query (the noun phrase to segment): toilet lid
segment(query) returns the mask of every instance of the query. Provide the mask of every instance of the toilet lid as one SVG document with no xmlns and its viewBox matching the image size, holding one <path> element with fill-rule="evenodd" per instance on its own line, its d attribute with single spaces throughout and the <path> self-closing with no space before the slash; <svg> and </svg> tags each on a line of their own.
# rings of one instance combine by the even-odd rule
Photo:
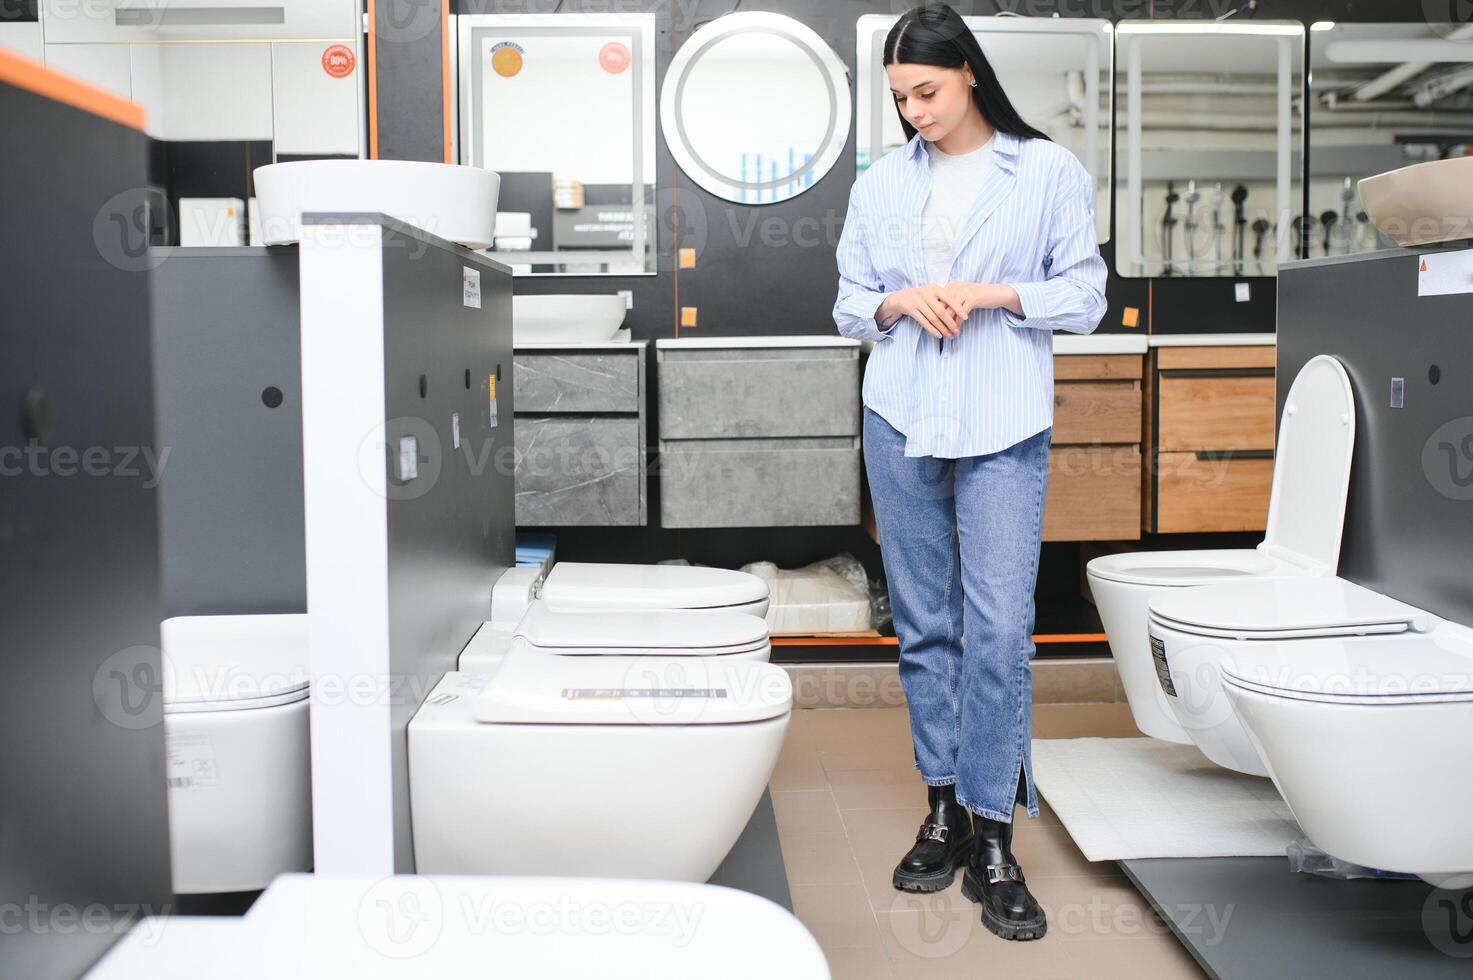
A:
<svg viewBox="0 0 1473 980">
<path fill-rule="evenodd" d="M 1337 568 L 1344 522 L 1355 433 L 1354 397 L 1348 376 L 1337 358 L 1322 354 L 1311 358 L 1297 374 L 1287 395 L 1278 430 L 1269 510 L 1263 548 L 1292 561 L 1332 574 Z"/>
<path fill-rule="evenodd" d="M 569 654 L 615 654 L 631 651 L 652 651 L 669 656 L 704 656 L 748 653 L 768 645 L 768 632 L 765 620 L 751 615 L 719 610 L 680 610 L 554 612 L 544 602 L 534 602 L 514 632 L 542 651 Z"/>
<path fill-rule="evenodd" d="M 161 624 L 164 677 L 162 684 L 165 713 L 237 710 L 291 703 L 309 696 L 307 616 L 303 614 L 276 615 L 198 616 L 169 618 Z"/>
<path fill-rule="evenodd" d="M 478 722 L 501 723 L 617 725 L 695 725 L 746 723 L 781 717 L 792 708 L 792 686 L 784 669 L 761 662 L 733 662 L 711 658 L 676 658 L 651 656 L 549 657 L 516 647 L 526 641 L 517 640 L 505 660 L 490 676 L 473 703 L 473 712 Z"/>
<path fill-rule="evenodd" d="M 1473 645 L 1464 629 L 1462 636 L 1440 627 L 1427 634 L 1333 638 L 1283 644 L 1269 643 L 1227 652 L 1220 667 L 1226 684 L 1267 695 L 1321 703 L 1353 704 L 1366 706 L 1473 701 Z"/>
<path fill-rule="evenodd" d="M 1257 579 L 1165 592 L 1150 599 L 1150 620 L 1187 633 L 1220 636 L 1252 636 L 1260 638 L 1309 637 L 1349 633 L 1423 631 L 1436 619 L 1431 614 L 1336 576 Z"/>
<path fill-rule="evenodd" d="M 763 580 L 749 573 L 719 568 L 671 565 L 559 562 L 548 574 L 541 588 L 541 598 L 556 610 L 598 609 L 685 609 L 735 607 L 768 599 L 768 588 Z"/>
</svg>

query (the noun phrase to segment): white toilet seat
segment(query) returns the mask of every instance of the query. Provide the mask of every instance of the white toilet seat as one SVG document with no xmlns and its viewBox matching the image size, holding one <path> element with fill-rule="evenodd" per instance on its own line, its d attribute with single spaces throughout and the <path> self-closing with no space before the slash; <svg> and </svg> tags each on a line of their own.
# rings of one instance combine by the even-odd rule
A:
<svg viewBox="0 0 1473 980">
<path fill-rule="evenodd" d="M 1221 664 L 1223 692 L 1278 788 L 1311 841 L 1337 858 L 1384 870 L 1414 873 L 1440 887 L 1465 888 L 1473 884 L 1473 838 L 1466 831 L 1466 814 L 1473 805 L 1473 775 L 1449 762 L 1448 747 L 1463 744 L 1473 720 L 1473 628 L 1441 620 L 1430 632 L 1238 644 L 1225 655 Z M 1396 807 L 1395 832 L 1386 832 L 1386 805 Z"/>
<path fill-rule="evenodd" d="M 559 562 L 548 573 L 541 586 L 540 597 L 555 611 L 679 609 L 723 609 L 761 617 L 765 616 L 769 598 L 768 586 L 761 578 L 744 572 L 700 566 Z"/>
<path fill-rule="evenodd" d="M 1427 612 L 1336 576 L 1290 579 L 1259 579 L 1159 593 L 1149 601 L 1148 634 L 1160 691 L 1184 731 L 1209 759 L 1221 766 L 1254 775 L 1269 775 L 1267 765 L 1225 697 L 1221 672 L 1224 660 L 1260 646 L 1277 645 L 1289 650 L 1314 649 L 1305 645 L 1340 637 L 1374 637 L 1389 643 L 1416 636 L 1440 622 Z"/>
<path fill-rule="evenodd" d="M 1427 630 L 1435 618 L 1429 613 L 1337 576 L 1293 579 L 1260 579 L 1166 592 L 1154 597 L 1148 605 L 1150 620 L 1181 632 L 1199 636 L 1265 640 Z"/>
<path fill-rule="evenodd" d="M 1147 602 L 1164 591 L 1256 578 L 1303 578 L 1335 574 L 1338 562 L 1355 436 L 1354 394 L 1343 366 L 1330 355 L 1317 355 L 1306 363 L 1292 382 L 1280 420 L 1265 537 L 1254 549 L 1138 552 L 1102 556 L 1089 561 L 1086 574 L 1137 726 L 1147 735 L 1169 741 L 1191 743 L 1158 685 L 1147 628 Z"/>
<path fill-rule="evenodd" d="M 280 873 L 309 870 L 312 864 L 307 616 L 298 614 L 177 617 L 162 622 L 163 693 L 171 859 L 174 891 L 185 894 L 237 892 L 263 888 Z"/>
<path fill-rule="evenodd" d="M 514 648 L 525 639 L 512 639 L 513 648 L 490 674 L 447 673 L 410 722 L 408 736 L 412 829 L 417 870 L 427 874 L 536 874 L 707 881 L 751 819 L 777 761 L 792 709 L 792 685 L 782 667 L 715 657 L 602 656 L 592 657 L 540 656 Z"/>
<path fill-rule="evenodd" d="M 245 710 L 294 703 L 310 696 L 305 614 L 196 616 L 169 618 L 160 624 L 163 661 L 163 699 L 165 714 Z"/>
<path fill-rule="evenodd" d="M 544 601 L 535 601 L 514 630 L 514 635 L 524 638 L 536 651 L 566 655 L 635 654 L 655 654 L 665 656 L 733 656 L 767 660 L 771 654 L 768 633 L 764 619 L 720 609 L 587 612 L 556 612 Z"/>
</svg>

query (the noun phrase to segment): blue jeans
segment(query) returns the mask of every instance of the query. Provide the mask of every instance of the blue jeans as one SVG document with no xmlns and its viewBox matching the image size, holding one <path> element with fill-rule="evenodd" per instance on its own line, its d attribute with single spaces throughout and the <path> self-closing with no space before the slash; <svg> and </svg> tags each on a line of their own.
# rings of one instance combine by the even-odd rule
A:
<svg viewBox="0 0 1473 980">
<path fill-rule="evenodd" d="M 958 459 L 904 456 L 905 437 L 869 408 L 864 409 L 864 454 L 898 640 L 900 676 L 907 698 L 917 768 L 927 786 L 955 785 L 958 802 L 971 812 L 1010 823 L 1015 803 L 1022 803 L 1032 818 L 1039 814 L 1031 773 L 1031 670 L 1036 585 L 1051 427 L 997 453 Z"/>
</svg>

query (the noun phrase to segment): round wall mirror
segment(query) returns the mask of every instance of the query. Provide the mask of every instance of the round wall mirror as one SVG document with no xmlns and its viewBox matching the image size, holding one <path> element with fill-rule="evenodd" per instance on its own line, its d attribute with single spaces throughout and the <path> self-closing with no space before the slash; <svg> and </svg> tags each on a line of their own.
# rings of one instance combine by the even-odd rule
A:
<svg viewBox="0 0 1473 980">
<path fill-rule="evenodd" d="M 682 170 L 701 187 L 724 199 L 747 205 L 786 200 L 804 191 L 829 171 L 845 146 L 851 115 L 848 73 L 842 61 L 815 32 L 789 17 L 765 12 L 740 12 L 722 16 L 697 30 L 675 53 L 661 90 L 661 120 L 665 139 Z"/>
</svg>

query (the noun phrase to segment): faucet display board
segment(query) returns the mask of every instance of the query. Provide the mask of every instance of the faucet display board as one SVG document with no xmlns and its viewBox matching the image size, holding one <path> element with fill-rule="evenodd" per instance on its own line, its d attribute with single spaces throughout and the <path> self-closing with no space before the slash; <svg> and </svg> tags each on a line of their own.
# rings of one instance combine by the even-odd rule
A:
<svg viewBox="0 0 1473 980">
<path fill-rule="evenodd" d="M 314 852 L 319 873 L 412 873 L 406 726 L 423 699 L 490 614 L 490 591 L 498 575 L 514 564 L 511 356 L 511 275 L 502 264 L 382 215 L 313 215 L 304 220 L 301 273 L 304 481 L 310 645 L 313 678 L 312 729 Z"/>
</svg>

